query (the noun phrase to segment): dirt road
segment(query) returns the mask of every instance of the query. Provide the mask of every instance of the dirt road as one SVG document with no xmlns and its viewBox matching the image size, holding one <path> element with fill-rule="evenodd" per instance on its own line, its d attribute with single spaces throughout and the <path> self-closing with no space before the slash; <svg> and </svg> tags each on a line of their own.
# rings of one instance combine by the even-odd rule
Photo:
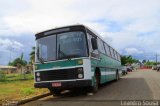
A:
<svg viewBox="0 0 160 106">
<path fill-rule="evenodd" d="M 91 96 L 85 95 L 87 94 L 82 92 L 82 91 L 77 94 L 69 93 L 65 93 L 60 97 L 55 97 L 51 96 L 35 101 L 22 105 L 25 106 L 82 106 L 80 105 L 86 106 L 90 105 L 91 106 L 96 106 L 98 105 L 103 106 L 117 105 L 115 106 L 122 105 L 123 105 L 123 101 L 120 100 L 160 100 L 160 72 L 158 72 L 151 70 L 139 70 L 137 71 L 136 71 L 128 73 L 128 75 L 122 77 L 119 81 L 115 82 L 116 81 L 108 83 L 102 86 L 97 93 Z"/>
</svg>

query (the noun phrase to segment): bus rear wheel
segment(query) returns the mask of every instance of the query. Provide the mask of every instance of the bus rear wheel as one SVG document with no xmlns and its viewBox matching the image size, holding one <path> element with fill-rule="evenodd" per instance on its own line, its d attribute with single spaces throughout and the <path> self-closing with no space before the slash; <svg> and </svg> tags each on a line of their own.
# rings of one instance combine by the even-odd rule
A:
<svg viewBox="0 0 160 106">
<path fill-rule="evenodd" d="M 116 81 L 120 80 L 119 79 L 119 74 L 117 70 L 116 75 Z"/>
</svg>

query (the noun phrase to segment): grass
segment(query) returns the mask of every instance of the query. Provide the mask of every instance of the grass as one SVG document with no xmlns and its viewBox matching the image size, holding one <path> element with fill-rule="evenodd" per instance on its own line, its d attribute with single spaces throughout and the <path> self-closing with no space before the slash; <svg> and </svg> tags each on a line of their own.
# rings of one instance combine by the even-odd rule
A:
<svg viewBox="0 0 160 106">
<path fill-rule="evenodd" d="M 0 71 L 0 81 L 4 81 L 6 78 L 6 77 L 5 73 L 1 70 Z"/>
<path fill-rule="evenodd" d="M 30 95 L 36 92 L 35 91 L 33 88 L 23 88 L 22 90 L 21 88 L 21 93 L 25 95 Z"/>
<path fill-rule="evenodd" d="M 1 78 L 0 79 L 0 82 L 8 82 L 13 81 L 24 80 L 24 74 L 4 74 L 6 75 L 2 74 L 1 73 L 0 78 L 1 76 L 3 77 Z M 31 74 L 25 74 L 26 81 L 27 80 L 34 79 L 33 75 Z"/>
<path fill-rule="evenodd" d="M 48 92 L 48 89 L 42 89 L 34 88 L 34 84 L 33 75 L 31 74 L 27 74 L 26 77 L 28 79 L 24 80 L 21 79 L 23 79 L 23 75 L 13 74 L 9 74 L 4 77 L 6 77 L 5 80 L 1 81 L 0 82 L 0 101 L 4 101 L 8 100 L 6 101 L 15 100 L 22 100 L 22 99 L 30 97 L 41 94 Z"/>
</svg>

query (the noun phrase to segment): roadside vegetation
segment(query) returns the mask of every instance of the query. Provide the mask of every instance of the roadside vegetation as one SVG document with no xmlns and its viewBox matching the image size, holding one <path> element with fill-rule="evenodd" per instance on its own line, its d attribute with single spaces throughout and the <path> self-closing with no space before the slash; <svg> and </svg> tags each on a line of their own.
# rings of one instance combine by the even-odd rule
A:
<svg viewBox="0 0 160 106">
<path fill-rule="evenodd" d="M 122 65 L 131 64 L 135 63 L 139 63 L 139 60 L 134 59 L 132 56 L 121 56 L 121 61 Z"/>
<path fill-rule="evenodd" d="M 24 75 L 26 76 L 26 79 L 23 78 L 25 77 L 21 74 L 16 74 L 18 73 L 14 74 L 5 74 L 4 71 L 0 71 L 0 82 L 12 82 L 16 81 L 29 80 L 33 80 L 33 75 L 32 74 L 28 74 Z"/>
<path fill-rule="evenodd" d="M 23 54 L 22 52 L 21 56 L 8 63 L 9 67 L 10 66 L 18 67 L 16 68 L 21 70 L 21 71 L 17 73 L 11 73 L 7 74 L 4 70 L 0 70 L 0 105 L 5 102 L 10 101 L 18 101 L 27 98 L 42 94 L 48 92 L 48 89 L 42 89 L 34 88 L 34 80 L 33 73 L 33 69 L 32 67 L 32 71 L 28 73 L 27 74 L 25 69 L 24 71 L 24 67 L 26 67 L 28 65 L 33 66 L 34 62 L 35 52 L 35 47 L 32 47 L 32 50 L 30 54 L 30 60 L 27 64 L 27 61 L 23 59 Z"/>
<path fill-rule="evenodd" d="M 0 82 L 0 105 L 3 102 L 14 100 L 16 101 L 31 97 L 33 96 L 42 94 L 48 92 L 48 90 L 46 89 L 40 89 L 34 88 L 34 84 L 33 75 L 31 74 L 26 74 L 26 79 L 23 79 L 23 75 L 19 74 L 6 74 L 2 73 L 2 71 L 0 71 L 1 73 L 0 76 L 2 76 L 4 77 L 1 77 Z"/>
<path fill-rule="evenodd" d="M 139 64 L 141 67 L 146 68 L 151 68 L 155 66 L 160 64 L 160 62 L 158 62 L 147 60 L 143 59 L 145 60 L 140 61 L 136 59 L 135 59 L 130 55 L 128 56 L 121 56 L 121 62 L 123 66 L 131 66 L 132 65 L 133 66 L 135 64 Z"/>
<path fill-rule="evenodd" d="M 160 64 L 158 61 L 157 63 L 152 61 L 147 60 L 149 61 L 144 61 L 144 65 L 147 66 L 154 66 L 152 65 Z"/>
</svg>

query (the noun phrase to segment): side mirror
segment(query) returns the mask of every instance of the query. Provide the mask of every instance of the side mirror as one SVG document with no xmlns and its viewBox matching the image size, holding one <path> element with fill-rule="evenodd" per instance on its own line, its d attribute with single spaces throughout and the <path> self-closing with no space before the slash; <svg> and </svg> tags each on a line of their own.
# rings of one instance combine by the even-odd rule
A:
<svg viewBox="0 0 160 106">
<path fill-rule="evenodd" d="M 39 45 L 37 48 L 37 53 L 36 54 L 39 61 Z"/>
<path fill-rule="evenodd" d="M 91 41 L 93 50 L 98 49 L 97 40 L 96 38 L 91 38 Z"/>
</svg>

